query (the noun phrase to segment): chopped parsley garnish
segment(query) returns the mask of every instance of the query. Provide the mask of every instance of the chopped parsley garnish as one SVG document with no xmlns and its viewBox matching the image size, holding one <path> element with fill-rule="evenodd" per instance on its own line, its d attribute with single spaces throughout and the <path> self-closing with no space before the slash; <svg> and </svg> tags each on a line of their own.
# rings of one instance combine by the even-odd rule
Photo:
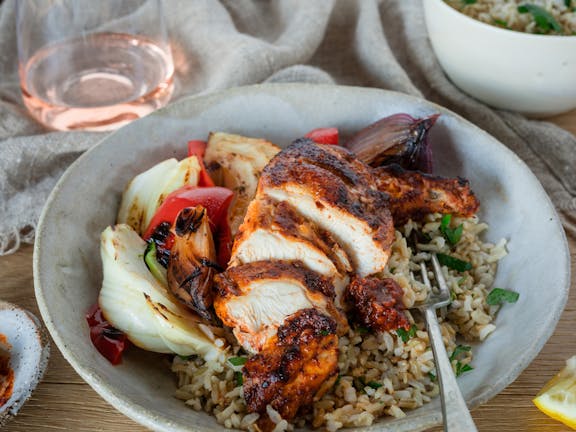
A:
<svg viewBox="0 0 576 432">
<path fill-rule="evenodd" d="M 245 357 L 232 357 L 227 360 L 234 366 L 242 366 L 247 362 L 247 358 Z"/>
<path fill-rule="evenodd" d="M 572 0 L 564 0 L 565 6 L 568 8 L 572 7 L 571 6 Z"/>
<path fill-rule="evenodd" d="M 493 288 L 487 296 L 486 301 L 488 305 L 496 305 L 501 304 L 505 302 L 510 303 L 516 303 L 519 298 L 519 294 L 520 293 L 500 288 Z"/>
<path fill-rule="evenodd" d="M 236 387 L 242 386 L 243 384 L 243 377 L 242 372 L 238 371 L 237 370 L 234 374 L 235 381 L 236 385 Z"/>
<path fill-rule="evenodd" d="M 440 231 L 449 243 L 453 245 L 457 244 L 460 240 L 462 235 L 463 229 L 463 224 L 458 225 L 458 227 L 454 228 L 450 228 L 451 219 L 453 215 L 447 214 L 442 216 L 440 228 Z"/>
<path fill-rule="evenodd" d="M 517 7 L 518 13 L 530 13 L 534 19 L 537 26 L 542 30 L 546 32 L 553 30 L 558 33 L 562 33 L 562 27 L 552 15 L 547 11 L 543 8 L 539 6 L 531 4 L 524 4 Z"/>
<path fill-rule="evenodd" d="M 437 377 L 436 376 L 433 372 L 429 371 L 431 372 L 428 372 L 428 375 L 431 381 L 436 381 Z"/>
<path fill-rule="evenodd" d="M 331 333 L 327 330 L 321 330 L 320 333 L 321 336 L 327 336 Z"/>
<path fill-rule="evenodd" d="M 340 383 L 342 375 L 338 374 L 338 375 L 335 381 L 334 386 L 334 387 L 338 386 L 339 382 Z"/>
<path fill-rule="evenodd" d="M 472 269 L 471 263 L 459 259 L 442 253 L 437 253 L 437 257 L 440 264 L 445 266 L 451 269 L 461 272 L 466 271 Z"/>
<path fill-rule="evenodd" d="M 193 355 L 185 356 L 181 355 L 177 355 L 180 359 L 185 361 L 189 360 L 194 357 Z"/>
<path fill-rule="evenodd" d="M 456 359 L 455 372 L 457 377 L 466 372 L 473 370 L 473 367 L 467 364 L 462 363 L 456 358 L 462 353 L 471 351 L 471 346 L 462 345 L 458 345 L 451 354 L 449 358 L 450 362 Z"/>
<path fill-rule="evenodd" d="M 507 21 L 502 20 L 498 19 L 493 19 L 493 23 L 500 26 L 505 27 L 509 26 L 508 25 Z"/>
<path fill-rule="evenodd" d="M 462 0 L 463 3 L 467 5 L 475 4 L 478 1 L 476 0 Z"/>
<path fill-rule="evenodd" d="M 454 350 L 452 354 L 451 354 L 449 358 L 450 362 L 451 362 L 456 359 L 458 355 L 464 352 L 468 352 L 471 350 L 471 346 L 462 345 L 458 345 Z"/>
<path fill-rule="evenodd" d="M 474 369 L 473 367 L 468 364 L 463 364 L 459 362 L 457 362 L 456 367 L 456 375 L 457 377 L 468 371 L 470 371 Z"/>
<path fill-rule="evenodd" d="M 371 331 L 366 327 L 358 326 L 360 327 L 356 327 L 356 332 L 360 334 L 360 335 L 364 335 L 369 333 Z"/>
<path fill-rule="evenodd" d="M 397 335 L 401 338 L 404 343 L 408 342 L 409 339 L 415 336 L 417 331 L 417 327 L 413 324 L 408 331 L 402 328 L 398 328 L 396 331 Z"/>
<path fill-rule="evenodd" d="M 380 383 L 375 381 L 371 381 L 367 383 L 368 386 L 374 389 L 377 389 L 383 386 L 384 385 Z"/>
</svg>

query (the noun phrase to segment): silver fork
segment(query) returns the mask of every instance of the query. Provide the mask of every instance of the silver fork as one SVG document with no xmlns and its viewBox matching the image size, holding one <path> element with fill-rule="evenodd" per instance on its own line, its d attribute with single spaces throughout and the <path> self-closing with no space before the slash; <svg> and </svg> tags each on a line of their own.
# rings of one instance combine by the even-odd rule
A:
<svg viewBox="0 0 576 432">
<path fill-rule="evenodd" d="M 430 290 L 430 295 L 426 302 L 417 307 L 425 317 L 426 325 L 435 360 L 437 380 L 439 384 L 443 417 L 445 432 L 472 432 L 477 431 L 476 427 L 460 390 L 443 342 L 440 326 L 436 314 L 436 309 L 446 306 L 450 303 L 450 292 L 443 275 L 437 256 L 433 252 L 431 259 L 434 273 L 439 289 L 437 293 L 432 290 L 425 264 L 421 263 L 422 278 L 424 283 Z"/>
</svg>

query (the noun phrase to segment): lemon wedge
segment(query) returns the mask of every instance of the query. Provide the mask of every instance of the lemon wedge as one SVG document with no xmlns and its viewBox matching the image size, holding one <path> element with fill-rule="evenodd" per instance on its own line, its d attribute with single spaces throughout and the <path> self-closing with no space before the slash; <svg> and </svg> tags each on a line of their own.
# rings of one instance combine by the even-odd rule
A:
<svg viewBox="0 0 576 432">
<path fill-rule="evenodd" d="M 533 400 L 533 403 L 545 414 L 563 423 L 576 430 L 576 355 L 566 361 L 566 367 L 562 370 L 553 378 L 552 378 Z"/>
</svg>

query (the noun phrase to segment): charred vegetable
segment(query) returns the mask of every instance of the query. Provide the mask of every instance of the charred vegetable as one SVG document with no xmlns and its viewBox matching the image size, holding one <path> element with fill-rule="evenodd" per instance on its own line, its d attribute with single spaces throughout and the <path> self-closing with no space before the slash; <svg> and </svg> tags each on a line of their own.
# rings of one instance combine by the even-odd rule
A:
<svg viewBox="0 0 576 432">
<path fill-rule="evenodd" d="M 437 120 L 439 114 L 419 119 L 414 118 L 407 114 L 396 114 L 391 116 L 384 118 L 361 130 L 348 141 L 345 146 L 357 155 L 360 160 L 374 167 L 395 163 L 409 170 L 417 170 L 427 173 L 432 173 L 432 154 L 428 139 L 428 132 Z"/>
<path fill-rule="evenodd" d="M 173 295 L 205 319 L 213 321 L 213 316 L 210 310 L 213 300 L 212 281 L 214 274 L 220 269 L 216 263 L 216 253 L 206 209 L 201 206 L 184 208 L 179 214 L 174 225 L 174 240 L 169 261 L 167 273 L 168 286 Z"/>
</svg>

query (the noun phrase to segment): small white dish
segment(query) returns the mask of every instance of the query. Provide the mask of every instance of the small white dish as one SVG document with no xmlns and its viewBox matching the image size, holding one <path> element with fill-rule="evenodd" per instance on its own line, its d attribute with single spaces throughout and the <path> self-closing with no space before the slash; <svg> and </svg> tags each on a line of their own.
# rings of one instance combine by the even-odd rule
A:
<svg viewBox="0 0 576 432">
<path fill-rule="evenodd" d="M 456 86 L 472 96 L 494 107 L 516 111 L 532 117 L 543 117 L 555 115 L 576 108 L 576 36 L 539 35 L 514 31 L 490 25 L 472 18 L 456 10 L 441 0 L 424 0 L 423 4 L 427 29 L 432 46 L 440 64 L 448 76 Z"/>
<path fill-rule="evenodd" d="M 565 236 L 554 207 L 536 178 L 517 156 L 484 131 L 444 108 L 421 99 L 394 92 L 365 88 L 295 84 L 276 84 L 236 88 L 210 95 L 187 98 L 118 130 L 80 157 L 64 174 L 48 200 L 37 231 L 34 255 L 34 276 L 36 297 L 46 325 L 63 355 L 88 384 L 118 410 L 150 429 L 166 432 L 211 432 L 224 429 L 207 413 L 194 411 L 175 398 L 175 377 L 159 355 L 136 349 L 126 351 L 121 366 L 112 366 L 91 344 L 85 314 L 97 300 L 102 280 L 99 246 L 100 232 L 115 221 L 123 189 L 132 177 L 166 158 L 185 158 L 187 140 L 204 139 L 212 130 L 266 138 L 282 147 L 317 127 L 338 127 L 342 136 L 347 137 L 380 118 L 403 111 L 417 117 L 441 113 L 430 135 L 437 174 L 468 177 L 481 205 L 479 217 L 491 225 L 485 240 L 495 242 L 502 238 L 508 239 L 509 254 L 499 264 L 495 285 L 520 292 L 518 303 L 503 307 L 496 319 L 497 330 L 474 349 L 474 371 L 459 378 L 458 382 L 469 407 L 473 408 L 493 397 L 514 381 L 535 357 L 552 334 L 566 302 L 570 283 L 570 258 Z M 438 398 L 400 419 L 385 418 L 368 427 L 348 430 L 405 432 L 423 430 L 442 423 L 440 404 Z"/>
<path fill-rule="evenodd" d="M 14 383 L 12 395 L 5 404 L 0 407 L 0 428 L 17 414 L 20 409 L 31 396 L 33 391 L 41 380 L 47 367 L 50 350 L 49 339 L 39 320 L 31 313 L 15 305 L 0 301 L 0 333 L 5 336 L 10 347 L 10 366 L 14 373 Z"/>
</svg>

